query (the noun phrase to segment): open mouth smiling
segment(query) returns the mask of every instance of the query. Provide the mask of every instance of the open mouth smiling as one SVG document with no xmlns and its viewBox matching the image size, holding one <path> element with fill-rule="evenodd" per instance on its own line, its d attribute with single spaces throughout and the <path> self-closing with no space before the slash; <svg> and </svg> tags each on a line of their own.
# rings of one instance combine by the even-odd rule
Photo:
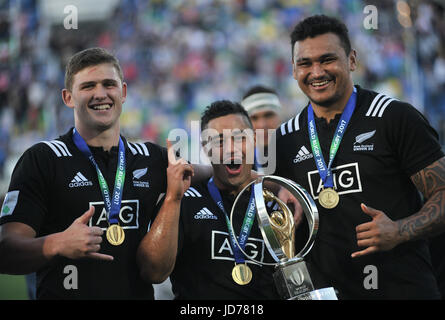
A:
<svg viewBox="0 0 445 320">
<path fill-rule="evenodd" d="M 242 159 L 238 158 L 234 158 L 236 159 L 226 159 L 228 160 L 224 161 L 224 165 L 227 171 L 230 175 L 236 175 L 240 173 L 242 169 Z"/>
<path fill-rule="evenodd" d="M 103 103 L 101 104 L 96 104 L 87 106 L 89 107 L 89 108 L 94 110 L 98 110 L 102 111 L 103 110 L 107 110 L 111 109 L 112 105 L 112 104 Z"/>
</svg>

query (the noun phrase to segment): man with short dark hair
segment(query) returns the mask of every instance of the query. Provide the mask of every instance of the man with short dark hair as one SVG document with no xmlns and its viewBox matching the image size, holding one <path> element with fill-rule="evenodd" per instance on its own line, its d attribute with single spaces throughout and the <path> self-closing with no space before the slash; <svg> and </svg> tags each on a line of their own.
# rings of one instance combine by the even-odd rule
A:
<svg viewBox="0 0 445 320">
<path fill-rule="evenodd" d="M 235 198 L 242 189 L 254 179 L 251 172 L 252 162 L 247 161 L 254 148 L 253 135 L 246 137 L 253 129 L 247 113 L 240 104 L 224 100 L 212 103 L 204 112 L 201 119 L 201 127 L 203 139 L 203 146 L 212 162 L 213 176 L 207 181 L 192 186 L 185 194 L 180 206 L 173 211 L 159 213 L 151 228 L 150 233 L 144 238 L 138 251 L 138 261 L 147 281 L 156 283 L 161 282 L 170 275 L 172 286 L 176 299 L 279 299 L 272 278 L 273 268 L 252 263 L 240 250 L 232 237 L 238 236 L 240 246 L 244 246 L 244 251 L 256 260 L 272 262 L 264 244 L 253 211 L 245 211 L 252 208 L 248 192 L 241 196 L 234 214 L 234 230 L 230 226 L 229 217 Z M 240 239 L 248 239 L 244 244 Z M 239 230 L 245 232 L 242 237 Z"/>
<path fill-rule="evenodd" d="M 61 92 L 64 103 L 74 111 L 74 127 L 56 140 L 39 142 L 24 152 L 13 172 L 9 188 L 1 210 L 0 225 L 0 273 L 23 274 L 37 271 L 37 299 L 153 299 L 153 289 L 151 285 L 142 281 L 136 262 L 136 250 L 156 212 L 155 208 L 161 195 L 185 191 L 190 184 L 191 166 L 181 161 L 168 165 L 166 149 L 152 143 L 132 143 L 120 135 L 120 115 L 126 98 L 127 90 L 118 61 L 113 55 L 101 48 L 90 48 L 75 54 L 68 63 L 66 73 L 66 88 Z"/>
<path fill-rule="evenodd" d="M 294 180 L 308 190 L 317 202 L 320 219 L 320 226 L 315 244 L 307 258 L 317 287 L 332 286 L 339 291 L 340 299 L 433 299 L 440 297 L 432 271 L 429 253 L 425 238 L 444 231 L 445 195 L 445 158 L 438 141 L 437 134 L 422 115 L 411 105 L 385 95 L 365 89 L 353 83 L 351 74 L 357 67 L 357 54 L 351 47 L 346 26 L 338 19 L 321 15 L 307 17 L 295 27 L 291 35 L 293 76 L 300 88 L 309 99 L 309 104 L 297 116 L 282 124 L 277 131 L 277 174 Z M 427 201 L 423 204 L 419 194 L 419 190 Z"/>
</svg>

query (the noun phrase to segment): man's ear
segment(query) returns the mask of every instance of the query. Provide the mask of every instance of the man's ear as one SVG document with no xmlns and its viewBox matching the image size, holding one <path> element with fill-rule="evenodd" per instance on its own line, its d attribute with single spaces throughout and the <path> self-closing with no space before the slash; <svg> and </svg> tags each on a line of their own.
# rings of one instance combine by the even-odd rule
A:
<svg viewBox="0 0 445 320">
<path fill-rule="evenodd" d="M 209 145 L 209 143 L 207 143 L 204 141 L 201 145 L 204 152 L 206 156 L 210 159 L 212 155 L 212 150 Z"/>
<path fill-rule="evenodd" d="M 357 54 L 356 50 L 352 49 L 349 55 L 349 70 L 351 71 L 355 71 L 357 66 Z"/>
<path fill-rule="evenodd" d="M 65 104 L 66 105 L 71 108 L 74 108 L 74 104 L 73 99 L 71 92 L 67 89 L 63 89 L 62 92 L 62 98 Z"/>
<path fill-rule="evenodd" d="M 123 82 L 122 85 L 122 104 L 126 101 L 127 91 L 127 86 L 126 82 Z"/>
<path fill-rule="evenodd" d="M 292 59 L 292 73 L 294 80 L 297 80 L 297 72 L 296 67 L 297 69 L 295 62 L 294 64 L 294 59 Z"/>
</svg>

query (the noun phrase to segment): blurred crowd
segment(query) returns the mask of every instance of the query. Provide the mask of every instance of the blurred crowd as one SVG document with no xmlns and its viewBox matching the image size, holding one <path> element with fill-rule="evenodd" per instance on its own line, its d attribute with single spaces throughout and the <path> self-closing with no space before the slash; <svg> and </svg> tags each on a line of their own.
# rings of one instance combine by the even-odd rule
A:
<svg viewBox="0 0 445 320">
<path fill-rule="evenodd" d="M 122 120 L 124 134 L 132 139 L 153 141 L 163 144 L 171 128 L 188 128 L 191 120 L 199 119 L 200 112 L 215 99 L 239 100 L 250 85 L 263 84 L 277 89 L 284 108 L 283 118 L 289 117 L 305 106 L 306 100 L 291 75 L 291 52 L 289 35 L 294 25 L 305 16 L 317 13 L 339 16 L 348 25 L 353 46 L 358 51 L 359 67 L 354 76 L 357 83 L 412 103 L 424 113 L 441 135 L 441 142 L 445 143 L 445 29 L 444 5 L 432 0 L 405 1 L 387 0 L 378 1 L 338 0 L 189 0 L 121 0 L 114 9 L 112 16 L 100 21 L 84 21 L 79 17 L 78 29 L 64 29 L 62 11 L 59 23 L 51 23 L 44 18 L 39 0 L 0 0 L 0 176 L 7 156 L 21 154 L 25 148 L 38 141 L 52 138 L 67 131 L 73 123 L 72 111 L 63 105 L 60 92 L 63 87 L 64 67 L 67 60 L 73 53 L 91 46 L 105 47 L 119 57 L 129 89 Z M 364 28 L 364 8 L 369 4 L 375 5 L 378 11 L 378 29 Z M 94 0 L 89 5 L 94 11 Z"/>
</svg>

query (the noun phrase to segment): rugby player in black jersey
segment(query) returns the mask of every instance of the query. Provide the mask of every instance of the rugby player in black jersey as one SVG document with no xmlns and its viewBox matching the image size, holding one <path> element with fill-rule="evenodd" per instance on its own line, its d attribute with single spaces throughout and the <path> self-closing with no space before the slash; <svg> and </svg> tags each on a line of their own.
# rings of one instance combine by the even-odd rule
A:
<svg viewBox="0 0 445 320">
<path fill-rule="evenodd" d="M 254 140 L 245 137 L 242 133 L 252 129 L 252 125 L 246 112 L 240 104 L 227 101 L 216 101 L 203 112 L 201 127 L 202 131 L 209 130 L 203 136 L 210 137 L 209 141 L 204 138 L 204 146 L 211 160 L 213 169 L 213 177 L 207 181 L 192 186 L 182 199 L 181 187 L 176 194 L 167 194 L 165 201 L 172 203 L 171 198 L 175 199 L 175 206 L 164 206 L 159 212 L 149 232 L 143 240 L 138 251 L 138 259 L 143 276 L 148 282 L 160 283 L 170 275 L 172 286 L 176 299 L 278 299 L 272 276 L 273 268 L 269 266 L 261 266 L 247 259 L 235 257 L 237 248 L 231 240 L 229 225 L 226 218 L 230 213 L 236 195 L 253 179 L 252 172 Z M 272 262 L 266 249 L 255 219 L 245 246 L 245 252 L 256 260 Z M 235 282 L 232 272 L 236 264 L 248 265 L 253 277 L 248 281 L 241 283 Z M 239 201 L 243 204 L 236 208 L 234 226 L 244 218 L 250 200 L 248 191 Z M 222 208 L 217 205 L 218 193 L 223 204 Z M 237 236 L 241 228 L 234 227 Z M 250 151 L 252 156 L 249 163 L 248 156 Z M 224 131 L 232 133 L 227 136 Z M 174 155 L 169 151 L 170 158 Z"/>
<path fill-rule="evenodd" d="M 1 210 L 0 226 L 0 273 L 25 274 L 37 271 L 37 299 L 153 299 L 153 289 L 150 283 L 142 281 L 136 262 L 136 251 L 140 241 L 146 233 L 150 220 L 154 217 L 156 204 L 167 187 L 167 170 L 168 162 L 166 149 L 152 143 L 131 143 L 121 136 L 119 119 L 127 93 L 127 88 L 117 59 L 103 48 L 90 48 L 75 54 L 70 60 L 67 66 L 63 96 L 64 103 L 74 111 L 75 127 L 57 139 L 38 143 L 26 150 L 14 169 L 9 188 Z M 169 167 L 170 171 L 180 172 L 183 176 L 175 181 L 188 181 L 193 171 L 191 165 L 179 161 Z"/>
<path fill-rule="evenodd" d="M 320 226 L 315 244 L 307 258 L 315 269 L 313 274 L 321 286 L 332 286 L 338 290 L 340 299 L 434 299 L 440 297 L 433 273 L 426 238 L 442 233 L 445 226 L 445 160 L 437 134 L 420 112 L 409 104 L 390 97 L 385 94 L 367 90 L 353 83 L 352 74 L 357 65 L 357 52 L 352 49 L 346 26 L 336 18 L 319 15 L 309 17 L 297 24 L 291 35 L 293 76 L 310 103 L 295 117 L 282 124 L 277 131 L 277 174 L 294 180 L 308 190 L 317 202 L 320 219 Z"/>
</svg>

